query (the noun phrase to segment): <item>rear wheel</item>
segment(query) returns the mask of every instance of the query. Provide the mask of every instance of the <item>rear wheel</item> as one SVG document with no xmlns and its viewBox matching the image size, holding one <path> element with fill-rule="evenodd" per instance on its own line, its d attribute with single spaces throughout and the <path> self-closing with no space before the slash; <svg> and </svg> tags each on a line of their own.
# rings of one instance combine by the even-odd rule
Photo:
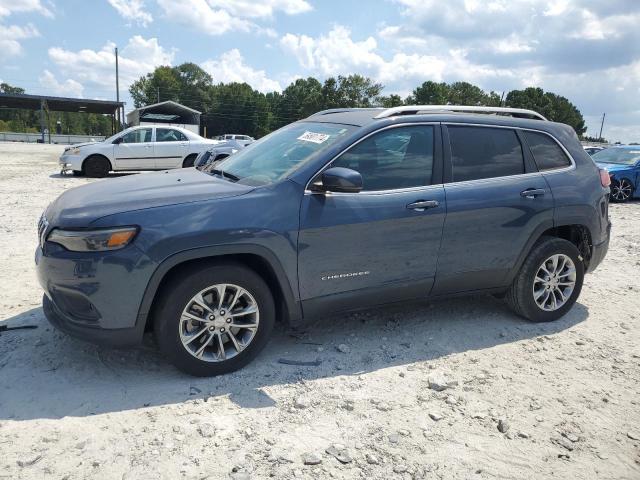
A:
<svg viewBox="0 0 640 480">
<path fill-rule="evenodd" d="M 582 287 L 584 276 L 584 266 L 577 248 L 570 242 L 561 238 L 546 237 L 536 244 L 522 266 L 520 271 L 506 295 L 506 300 L 515 313 L 529 320 L 536 322 L 544 322 L 556 320 L 566 314 L 571 308 L 579 296 Z"/>
<path fill-rule="evenodd" d="M 613 181 L 611 185 L 611 198 L 614 202 L 618 202 L 620 203 L 628 201 L 632 197 L 634 189 L 632 183 L 627 179 L 622 179 Z"/>
<path fill-rule="evenodd" d="M 108 175 L 108 174 L 111 169 L 110 161 L 106 158 L 98 155 L 94 155 L 87 158 L 84 162 L 83 167 L 83 171 L 87 177 L 96 178 L 102 178 Z"/>
<path fill-rule="evenodd" d="M 232 372 L 244 366 L 257 356 L 269 339 L 275 320 L 275 310 L 273 298 L 267 285 L 256 273 L 240 264 L 227 262 L 204 268 L 186 271 L 172 279 L 159 295 L 160 301 L 156 308 L 155 335 L 160 349 L 175 366 L 186 373 L 197 376 L 212 376 Z"/>
</svg>

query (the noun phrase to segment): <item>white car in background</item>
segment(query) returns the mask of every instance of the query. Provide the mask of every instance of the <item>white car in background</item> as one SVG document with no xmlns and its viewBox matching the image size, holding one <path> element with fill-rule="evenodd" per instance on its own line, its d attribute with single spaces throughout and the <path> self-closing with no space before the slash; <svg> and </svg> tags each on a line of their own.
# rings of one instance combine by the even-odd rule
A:
<svg viewBox="0 0 640 480">
<path fill-rule="evenodd" d="M 235 141 L 245 146 L 250 144 L 256 140 L 252 137 L 247 135 L 235 134 L 225 134 L 221 136 L 220 135 L 219 139 L 225 141 Z"/>
<path fill-rule="evenodd" d="M 170 126 L 138 126 L 127 129 L 100 142 L 73 145 L 66 148 L 59 160 L 62 172 L 71 171 L 76 175 L 85 175 L 89 177 L 104 177 L 111 171 L 161 170 L 193 166 L 195 159 L 200 152 L 220 142 L 204 138 L 186 129 Z"/>
</svg>

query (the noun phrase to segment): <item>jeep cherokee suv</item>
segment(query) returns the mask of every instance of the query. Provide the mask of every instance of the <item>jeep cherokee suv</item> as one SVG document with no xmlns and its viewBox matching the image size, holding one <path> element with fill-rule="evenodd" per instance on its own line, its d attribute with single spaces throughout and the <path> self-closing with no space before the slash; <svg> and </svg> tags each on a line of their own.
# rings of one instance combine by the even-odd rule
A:
<svg viewBox="0 0 640 480">
<path fill-rule="evenodd" d="M 153 330 L 160 350 L 177 367 L 193 375 L 216 375 L 238 369 L 254 358 L 267 342 L 276 318 L 295 324 L 308 317 L 400 301 L 481 292 L 503 296 L 516 314 L 535 322 L 558 320 L 572 307 L 581 291 L 585 272 L 595 269 L 607 252 L 610 230 L 608 215 L 609 175 L 597 168 L 569 126 L 550 122 L 533 111 L 482 107 L 414 106 L 388 109 L 333 109 L 281 128 L 204 172 L 192 168 L 100 181 L 65 192 L 46 209 L 40 221 L 36 260 L 39 279 L 44 290 L 43 309 L 50 322 L 61 330 L 90 341 L 120 346 L 137 344 L 146 330 Z"/>
</svg>

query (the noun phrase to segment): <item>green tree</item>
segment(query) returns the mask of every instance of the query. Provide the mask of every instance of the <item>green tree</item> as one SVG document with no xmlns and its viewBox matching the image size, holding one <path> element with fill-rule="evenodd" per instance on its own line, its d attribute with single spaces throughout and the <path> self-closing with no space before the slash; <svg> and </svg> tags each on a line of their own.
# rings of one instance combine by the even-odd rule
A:
<svg viewBox="0 0 640 480">
<path fill-rule="evenodd" d="M 378 97 L 377 102 L 381 107 L 390 108 L 398 106 L 402 106 L 404 103 L 402 99 L 398 94 L 392 94 L 388 96 L 382 96 Z"/>
<path fill-rule="evenodd" d="M 185 63 L 175 67 L 167 66 L 161 66 L 132 83 L 129 89 L 135 107 L 139 107 L 169 100 L 175 101 L 203 112 L 207 111 L 210 101 L 211 89 L 213 85 L 213 78 L 199 66 L 193 63 Z"/>
<path fill-rule="evenodd" d="M 529 87 L 523 90 L 514 90 L 509 92 L 506 97 L 506 105 L 510 107 L 531 109 L 540 113 L 550 120 L 567 124 L 573 127 L 578 135 L 582 135 L 586 130 L 584 119 L 580 111 L 566 98 L 550 92 L 544 92 L 542 88 Z"/>
<path fill-rule="evenodd" d="M 407 103 L 422 105 L 446 105 L 449 100 L 449 86 L 443 82 L 438 83 L 431 81 L 427 81 L 415 89 L 412 94 L 407 100 Z"/>
</svg>

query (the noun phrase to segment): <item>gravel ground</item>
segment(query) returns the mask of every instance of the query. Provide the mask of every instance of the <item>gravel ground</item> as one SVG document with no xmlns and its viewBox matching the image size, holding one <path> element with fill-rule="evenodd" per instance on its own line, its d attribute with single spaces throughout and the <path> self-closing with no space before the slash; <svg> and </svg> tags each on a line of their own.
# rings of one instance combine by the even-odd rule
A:
<svg viewBox="0 0 640 480">
<path fill-rule="evenodd" d="M 200 380 L 177 373 L 156 351 L 149 338 L 136 350 L 118 351 L 94 347 L 57 333 L 47 324 L 40 307 L 41 290 L 34 275 L 33 254 L 36 244 L 36 222 L 44 207 L 64 190 L 91 180 L 57 175 L 57 159 L 62 147 L 0 144 L 0 229 L 4 245 L 0 266 L 0 325 L 36 325 L 37 329 L 0 332 L 0 478 L 130 479 L 325 478 L 412 479 L 422 478 L 477 479 L 639 479 L 640 471 L 640 202 L 611 206 L 614 229 L 609 256 L 596 272 L 587 277 L 579 302 L 561 321 L 538 326 L 515 317 L 497 299 L 480 297 L 448 300 L 326 318 L 295 332 L 279 327 L 265 351 L 250 366 L 232 375 Z M 319 366 L 292 366 L 279 363 L 279 359 L 319 361 Z"/>
</svg>

